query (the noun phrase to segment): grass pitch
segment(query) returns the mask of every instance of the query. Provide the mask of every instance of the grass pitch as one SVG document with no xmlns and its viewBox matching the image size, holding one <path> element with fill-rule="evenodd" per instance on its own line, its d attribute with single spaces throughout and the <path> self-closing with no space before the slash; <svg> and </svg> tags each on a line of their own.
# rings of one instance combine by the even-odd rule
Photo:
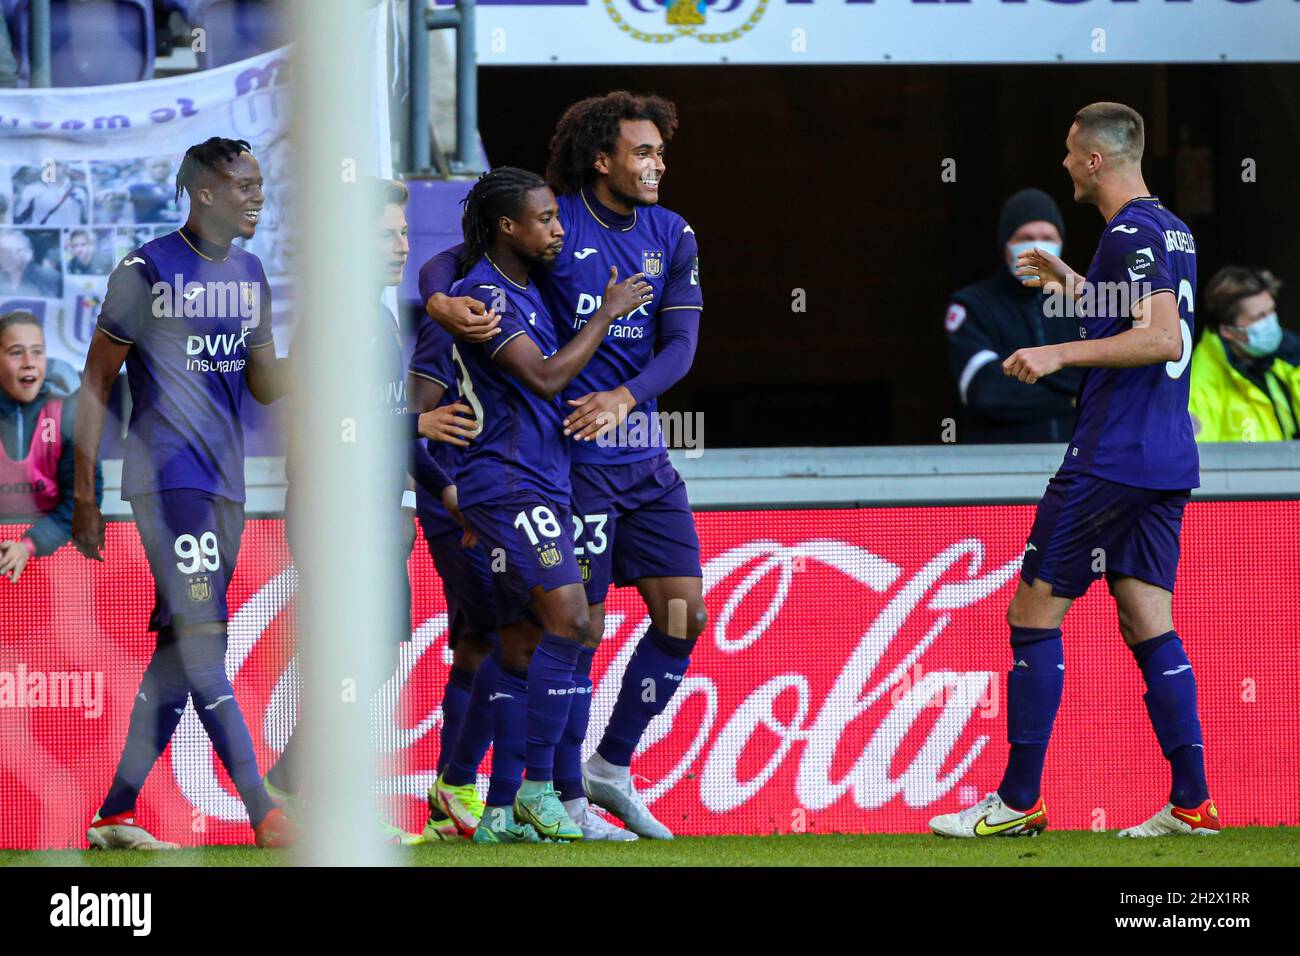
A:
<svg viewBox="0 0 1300 956">
<path fill-rule="evenodd" d="M 398 856 L 409 866 L 642 866 L 646 867 L 783 866 L 882 866 L 886 867 L 1009 866 L 1087 867 L 1092 866 L 1300 866 L 1300 827 L 1249 827 L 1224 830 L 1217 838 L 1175 837 L 1121 841 L 1112 833 L 1050 831 L 1038 838 L 947 840 L 926 834 L 816 835 L 812 834 L 753 837 L 680 838 L 670 842 L 639 841 L 628 845 L 608 843 L 518 846 L 479 846 L 462 841 L 396 849 Z M 263 851 L 250 846 L 229 846 L 150 854 L 127 851 L 0 851 L 0 866 L 77 866 L 114 867 L 145 866 L 291 866 L 296 858 L 286 851 Z"/>
</svg>

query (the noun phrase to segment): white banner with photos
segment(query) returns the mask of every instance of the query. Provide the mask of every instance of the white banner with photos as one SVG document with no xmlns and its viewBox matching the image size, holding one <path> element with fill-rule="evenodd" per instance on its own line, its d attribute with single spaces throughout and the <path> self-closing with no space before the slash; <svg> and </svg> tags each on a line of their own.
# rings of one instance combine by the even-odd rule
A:
<svg viewBox="0 0 1300 956">
<path fill-rule="evenodd" d="M 272 284 L 281 354 L 291 323 L 285 307 L 290 301 L 294 245 L 291 213 L 294 166 L 289 140 L 290 48 L 283 48 L 226 66 L 176 77 L 102 87 L 0 90 L 0 314 L 20 307 L 36 313 L 44 323 L 48 355 L 82 368 L 111 271 L 129 250 L 183 225 L 188 212 L 186 197 L 176 198 L 175 179 L 181 158 L 190 146 L 215 136 L 249 140 L 265 180 L 265 204 L 255 237 L 241 245 L 261 259 Z M 368 16 L 368 32 L 375 44 L 376 127 L 371 154 L 358 158 L 358 175 L 390 175 L 391 165 L 387 100 L 385 6 Z"/>
</svg>

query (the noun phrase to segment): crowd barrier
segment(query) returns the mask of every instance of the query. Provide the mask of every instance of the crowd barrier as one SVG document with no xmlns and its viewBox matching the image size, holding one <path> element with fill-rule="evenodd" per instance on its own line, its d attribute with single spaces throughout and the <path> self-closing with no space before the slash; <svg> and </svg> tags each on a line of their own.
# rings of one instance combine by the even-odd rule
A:
<svg viewBox="0 0 1300 956">
<path fill-rule="evenodd" d="M 1061 449 L 862 449 L 715 452 L 681 464 L 698 507 L 709 621 L 682 687 L 648 733 L 633 769 L 655 813 L 678 834 L 761 834 L 777 832 L 919 832 L 931 815 L 961 806 L 997 787 L 1005 757 L 1005 688 L 1010 661 L 1005 616 L 1036 498 Z M 1300 825 L 1300 540 L 1300 494 L 1293 448 L 1206 450 L 1205 485 L 1187 509 L 1173 616 L 1196 668 L 1210 784 L 1226 825 Z M 143 631 L 154 593 L 134 525 L 111 520 L 104 565 L 84 561 L 69 548 L 30 565 L 18 586 L 0 580 L 0 847 L 84 847 L 84 830 L 109 784 L 152 639 Z M 1066 690 L 1046 768 L 1045 790 L 1052 827 L 1111 829 L 1141 821 L 1167 800 L 1168 772 L 1144 711 L 1141 675 L 1121 639 L 1103 583 L 1078 602 L 1065 622 Z M 233 587 L 228 664 L 264 769 L 282 746 L 296 714 L 293 601 L 296 581 L 278 516 L 278 462 L 250 461 L 250 513 Z M 421 540 L 411 558 L 414 633 L 376 713 L 376 743 L 386 757 L 379 787 L 393 821 L 418 832 L 437 755 L 441 692 L 450 666 L 442 590 Z M 252 831 L 191 707 L 141 796 L 138 817 L 159 837 L 187 844 L 249 842 Z M 590 749 L 611 712 L 623 668 L 648 620 L 633 588 L 610 592 L 606 636 L 595 660 Z M 107 511 L 123 518 L 111 466 Z M 930 479 L 950 492 L 947 503 L 932 502 Z"/>
</svg>

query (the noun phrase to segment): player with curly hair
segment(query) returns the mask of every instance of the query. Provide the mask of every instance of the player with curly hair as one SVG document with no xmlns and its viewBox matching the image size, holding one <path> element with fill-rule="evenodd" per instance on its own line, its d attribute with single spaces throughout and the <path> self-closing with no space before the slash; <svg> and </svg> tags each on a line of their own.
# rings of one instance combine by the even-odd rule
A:
<svg viewBox="0 0 1300 956">
<path fill-rule="evenodd" d="M 658 205 L 667 145 L 679 127 L 675 105 L 663 98 L 617 91 L 573 103 L 560 118 L 551 142 L 547 173 L 566 232 L 565 247 L 554 268 L 535 279 L 562 345 L 575 337 L 599 309 L 611 265 L 621 274 L 644 273 L 654 292 L 651 301 L 610 325 L 604 345 L 563 393 L 569 410 L 563 428 L 572 441 L 573 522 L 593 626 L 574 671 L 575 688 L 565 733 L 556 752 L 555 783 L 573 819 L 582 825 L 586 839 L 626 839 L 628 835 L 591 812 L 587 800 L 605 807 L 633 832 L 649 838 L 670 839 L 673 834 L 652 815 L 631 781 L 630 760 L 650 722 L 664 711 L 685 675 L 693 646 L 706 625 L 698 537 L 683 480 L 669 461 L 657 410 L 657 397 L 687 374 L 693 359 L 703 307 L 695 232 L 682 217 Z M 590 665 L 604 628 L 605 597 L 610 584 L 637 586 L 652 620 L 628 663 L 615 707 L 597 751 L 584 765 L 580 759 L 591 703 Z M 421 291 L 431 317 L 461 339 L 494 334 L 488 308 L 473 309 L 445 295 L 458 270 L 455 248 L 435 257 L 421 269 Z"/>
</svg>

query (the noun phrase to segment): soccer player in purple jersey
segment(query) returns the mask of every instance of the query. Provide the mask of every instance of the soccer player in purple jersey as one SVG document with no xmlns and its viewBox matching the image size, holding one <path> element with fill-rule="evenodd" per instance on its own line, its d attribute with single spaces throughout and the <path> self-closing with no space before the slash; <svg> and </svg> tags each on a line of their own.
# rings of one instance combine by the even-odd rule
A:
<svg viewBox="0 0 1300 956">
<path fill-rule="evenodd" d="M 397 445 L 381 449 L 378 463 L 388 478 L 392 497 L 384 539 L 402 543 L 389 552 L 393 564 L 389 580 L 397 584 L 397 592 L 392 596 L 401 608 L 402 625 L 391 635 L 380 636 L 379 646 L 384 656 L 379 672 L 391 675 L 397 664 L 399 643 L 410 639 L 410 595 L 406 564 L 415 533 L 409 504 L 414 495 L 405 491 L 408 472 L 424 495 L 440 495 L 451 481 L 435 462 L 417 435 L 437 441 L 456 440 L 472 431 L 472 421 L 467 425 L 455 420 L 455 409 L 438 409 L 422 414 L 409 411 L 405 386 L 405 336 L 394 314 L 379 301 L 373 313 L 357 323 L 356 332 L 345 347 L 366 349 L 377 356 L 384 380 L 376 383 L 377 400 L 371 412 L 376 418 L 401 417 Z M 385 178 L 366 181 L 374 217 L 375 258 L 381 263 L 380 284 L 373 290 L 377 301 L 385 288 L 399 285 L 409 252 L 408 226 L 405 213 L 409 193 L 405 184 Z M 265 788 L 277 805 L 295 815 L 303 785 L 301 762 L 303 725 L 300 718 L 277 760 L 266 774 Z M 286 535 L 300 573 L 311 563 L 302 538 L 306 516 L 299 503 L 313 476 L 298 463 L 299 456 L 292 434 L 285 469 L 289 487 L 286 500 Z M 389 842 L 400 845 L 421 844 L 424 838 L 383 822 L 380 828 Z M 290 361 L 302 364 L 306 344 L 316 327 L 307 319 L 296 334 Z"/>
<path fill-rule="evenodd" d="M 88 353 L 75 427 L 74 543 L 84 556 L 102 561 L 105 523 L 94 496 L 94 475 L 110 387 L 125 360 L 133 399 L 122 478 L 122 496 L 130 502 L 155 582 L 156 603 L 148 625 L 158 638 L 133 706 L 126 743 L 109 791 L 86 836 L 94 848 L 171 849 L 134 822 L 135 803 L 147 775 L 169 741 L 189 698 L 243 801 L 259 847 L 282 846 L 292 837 L 292 826 L 263 790 L 252 741 L 225 669 L 227 591 L 235 566 L 244 520 L 244 445 L 241 412 L 244 388 L 263 404 L 280 399 L 286 386 L 272 338 L 270 288 L 260 261 L 232 242 L 253 237 L 264 201 L 262 175 L 246 141 L 214 138 L 188 149 L 177 176 L 177 200 L 183 189 L 190 197 L 190 215 L 183 227 L 131 251 L 111 274 L 97 329 Z"/>
<path fill-rule="evenodd" d="M 479 425 L 478 435 L 465 450 L 456 477 L 459 510 L 490 557 L 501 641 L 493 703 L 494 759 L 485 813 L 473 836 L 476 842 L 514 842 L 583 837 L 553 786 L 555 753 L 577 695 L 575 668 L 594 634 L 571 533 L 570 444 L 562 433 L 565 407 L 560 397 L 602 344 L 613 321 L 650 303 L 653 289 L 640 273 L 618 283 L 616 266 L 609 267 L 601 301 L 582 330 L 560 347 L 555 324 L 535 280 L 561 255 L 565 245 L 555 197 L 540 176 L 507 166 L 483 176 L 466 197 L 464 263 L 468 273 L 451 291 L 472 296 L 500 316 L 501 335 L 482 344 L 457 343 L 451 348 L 460 392 Z"/>
<path fill-rule="evenodd" d="M 416 513 L 443 588 L 448 610 L 448 643 L 454 657 L 442 699 L 442 723 L 436 781 L 428 790 L 429 815 L 423 831 L 426 840 L 472 838 L 485 809 L 476 786 L 478 768 L 492 740 L 492 701 L 499 668 L 493 648 L 498 642 L 491 570 L 484 548 L 465 545 L 466 537 L 458 507 L 456 487 L 453 483 L 436 496 L 422 486 L 415 489 Z M 459 399 L 450 335 L 425 316 L 419 324 L 414 351 L 410 360 L 407 393 L 413 409 L 446 414 L 448 427 L 457 431 L 428 449 L 444 472 L 453 477 L 459 469 L 462 451 L 478 432 L 470 408 Z"/>
<path fill-rule="evenodd" d="M 581 686 L 556 756 L 556 783 L 572 813 L 582 819 L 589 839 L 619 836 L 586 806 L 587 798 L 606 808 L 640 836 L 669 840 L 673 834 L 652 815 L 631 781 L 630 761 L 650 721 L 663 712 L 685 675 L 691 652 L 706 623 L 698 538 L 684 483 L 669 461 L 657 414 L 657 397 L 686 374 L 693 359 L 703 307 L 695 233 L 682 217 L 657 205 L 665 166 L 665 145 L 679 125 L 674 105 L 663 98 L 619 91 L 573 103 L 560 119 L 551 143 L 547 174 L 567 232 L 566 248 L 553 270 L 538 276 L 537 283 L 562 343 L 576 337 L 600 307 L 603 282 L 609 268 L 644 272 L 654 291 L 653 301 L 610 326 L 604 345 L 564 393 L 569 407 L 564 426 L 573 441 L 573 524 L 579 543 L 592 629 L 577 666 Z M 627 666 L 611 718 L 595 754 L 584 765 L 580 758 L 590 712 L 590 663 L 603 632 L 605 596 L 610 585 L 636 585 L 652 620 Z M 456 336 L 486 336 L 496 332 L 491 309 L 472 310 L 446 296 L 448 253 L 442 253 L 421 270 L 422 288 L 430 315 Z"/>
<path fill-rule="evenodd" d="M 1119 837 L 1218 834 L 1218 811 L 1209 797 L 1193 670 L 1172 622 L 1172 594 L 1176 576 L 1182 515 L 1192 488 L 1199 486 L 1199 462 L 1188 407 L 1196 262 L 1194 240 L 1186 225 L 1149 193 L 1141 171 L 1143 118 L 1126 105 L 1102 102 L 1078 111 L 1066 139 L 1065 167 L 1073 181 L 1075 201 L 1096 205 L 1107 223 L 1086 277 L 1078 276 L 1056 256 L 1037 248 L 1021 254 L 1018 274 L 1074 307 L 1080 318 L 1080 341 L 1022 349 L 1004 361 L 1005 374 L 1029 383 L 1068 367 L 1084 368 L 1076 426 L 1062 464 L 1039 503 L 1023 561 L 1020 582 L 1008 610 L 1013 660 L 1007 687 L 1009 759 L 998 790 L 961 812 L 937 816 L 929 822 L 934 833 L 952 837 L 1037 835 L 1048 825 L 1040 781 L 1047 747 L 1065 683 L 1061 625 L 1072 603 L 1104 574 L 1117 607 L 1120 632 L 1146 680 L 1145 704 L 1158 742 L 1172 769 L 1172 786 L 1167 804 L 1147 821 L 1120 831 Z"/>
</svg>

